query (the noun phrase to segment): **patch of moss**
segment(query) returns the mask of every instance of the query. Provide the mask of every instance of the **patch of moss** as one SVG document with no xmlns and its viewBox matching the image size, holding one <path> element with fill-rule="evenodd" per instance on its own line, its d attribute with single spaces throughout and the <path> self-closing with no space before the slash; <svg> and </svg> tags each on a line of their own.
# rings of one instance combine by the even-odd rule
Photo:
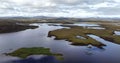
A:
<svg viewBox="0 0 120 63">
<path fill-rule="evenodd" d="M 7 53 L 7 55 L 16 56 L 16 57 L 25 58 L 31 55 L 45 55 L 54 56 L 59 59 L 60 58 L 62 58 L 62 54 L 55 54 L 51 53 L 49 48 L 38 47 L 34 47 L 32 48 L 21 48 L 11 53 Z"/>
</svg>

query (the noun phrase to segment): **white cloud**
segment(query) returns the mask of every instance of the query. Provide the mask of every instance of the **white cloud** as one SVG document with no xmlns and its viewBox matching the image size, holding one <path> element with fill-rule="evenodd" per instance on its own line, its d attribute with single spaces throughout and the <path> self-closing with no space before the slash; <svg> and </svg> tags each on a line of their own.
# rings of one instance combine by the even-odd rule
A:
<svg viewBox="0 0 120 63">
<path fill-rule="evenodd" d="M 120 0 L 0 0 L 0 16 L 50 16 L 63 17 L 61 16 L 66 17 L 86 17 L 101 16 L 107 16 L 109 15 L 114 16 L 112 15 L 116 16 L 120 15 L 120 12 L 118 12 L 120 7 Z"/>
<path fill-rule="evenodd" d="M 120 0 L 113 0 L 116 2 L 120 2 Z"/>
<path fill-rule="evenodd" d="M 103 8 L 107 7 L 112 8 L 110 7 L 115 7 L 120 4 L 111 3 L 107 2 L 102 2 L 104 3 L 100 3 L 95 5 L 90 5 L 89 7 L 93 9 Z"/>
</svg>

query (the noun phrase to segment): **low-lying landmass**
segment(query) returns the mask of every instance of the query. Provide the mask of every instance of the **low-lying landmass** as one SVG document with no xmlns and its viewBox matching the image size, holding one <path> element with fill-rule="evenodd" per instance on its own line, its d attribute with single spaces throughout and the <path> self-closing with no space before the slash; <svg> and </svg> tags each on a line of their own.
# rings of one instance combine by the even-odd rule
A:
<svg viewBox="0 0 120 63">
<path fill-rule="evenodd" d="M 34 29 L 38 27 L 39 26 L 33 26 L 22 23 L 20 23 L 9 21 L 11 22 L 5 21 L 0 21 L 0 33 L 7 33 L 12 32 L 16 32 L 28 29 Z"/>
<path fill-rule="evenodd" d="M 120 44 L 120 38 L 119 40 L 120 36 L 116 35 L 114 35 L 114 31 L 120 31 L 120 26 L 114 25 L 112 23 L 110 24 L 99 23 L 95 22 L 98 24 L 102 27 L 106 29 L 88 29 L 84 27 L 80 26 L 71 26 L 63 25 L 66 27 L 71 27 L 69 28 L 65 28 L 56 30 L 50 31 L 48 35 L 49 37 L 53 36 L 57 37 L 54 39 L 61 40 L 66 40 L 73 43 L 71 44 L 74 45 L 89 45 L 90 44 L 94 46 L 101 47 L 106 45 L 102 43 L 95 40 L 88 36 L 86 35 L 91 34 L 96 35 L 104 39 L 115 43 Z M 79 38 L 76 36 L 81 36 L 85 38 L 87 39 Z"/>
<path fill-rule="evenodd" d="M 7 55 L 14 56 L 22 58 L 26 58 L 31 55 L 43 55 L 54 56 L 58 59 L 62 59 L 62 54 L 57 54 L 51 53 L 49 48 L 38 47 L 34 47 L 32 48 L 21 48 L 17 50 L 10 53 L 5 54 Z"/>
</svg>

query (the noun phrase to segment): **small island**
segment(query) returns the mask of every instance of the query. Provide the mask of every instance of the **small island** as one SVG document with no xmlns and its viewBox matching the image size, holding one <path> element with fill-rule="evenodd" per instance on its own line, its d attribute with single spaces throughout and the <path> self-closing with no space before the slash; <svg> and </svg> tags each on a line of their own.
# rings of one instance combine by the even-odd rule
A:
<svg viewBox="0 0 120 63">
<path fill-rule="evenodd" d="M 5 54 L 7 55 L 14 56 L 22 58 L 26 58 L 31 55 L 43 55 L 54 56 L 58 59 L 62 59 L 62 54 L 57 54 L 51 53 L 49 48 L 37 47 L 33 47 L 31 48 L 21 48 L 17 50 L 10 53 Z"/>
</svg>

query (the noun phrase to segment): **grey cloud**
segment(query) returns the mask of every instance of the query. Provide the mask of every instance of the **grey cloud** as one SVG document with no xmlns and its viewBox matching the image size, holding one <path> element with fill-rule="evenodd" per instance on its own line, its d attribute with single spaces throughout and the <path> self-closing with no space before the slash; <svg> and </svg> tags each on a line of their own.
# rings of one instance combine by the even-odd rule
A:
<svg viewBox="0 0 120 63">
<path fill-rule="evenodd" d="M 50 0 L 53 2 L 58 4 L 69 5 L 76 5 L 89 4 L 93 4 L 91 5 L 101 3 L 106 1 L 104 0 Z"/>
<path fill-rule="evenodd" d="M 23 13 L 30 14 L 34 14 L 34 13 L 42 15 L 42 13 L 48 14 L 46 13 L 48 13 L 52 14 L 53 12 L 53 14 L 58 13 L 58 14 L 61 13 L 64 15 L 65 13 L 66 17 L 68 14 L 70 17 L 70 14 L 75 14 L 75 16 L 81 16 L 77 14 L 77 11 L 80 15 L 80 13 L 82 14 L 86 13 L 84 14 L 92 14 L 93 12 L 93 16 L 95 12 L 96 13 L 99 15 L 99 14 L 102 15 L 100 14 L 105 15 L 116 15 L 120 14 L 119 12 L 120 10 L 119 5 L 115 7 L 99 7 L 95 9 L 93 9 L 89 6 L 94 6 L 98 4 L 104 3 L 104 2 L 116 4 L 120 4 L 119 3 L 114 1 L 115 0 L 23 0 L 23 2 L 21 3 L 17 2 L 17 0 L 5 0 L 0 0 L 0 5 L 1 3 L 0 10 L 0 17 L 3 13 L 5 15 L 10 14 L 21 13 L 23 15 L 25 14 Z M 22 1 L 20 0 L 18 0 L 18 1 Z M 71 16 L 72 18 L 72 15 Z"/>
<path fill-rule="evenodd" d="M 120 15 L 119 10 L 120 12 L 120 8 L 100 8 L 96 10 L 94 11 L 96 11 L 100 13 L 100 14 L 111 15 Z"/>
</svg>

